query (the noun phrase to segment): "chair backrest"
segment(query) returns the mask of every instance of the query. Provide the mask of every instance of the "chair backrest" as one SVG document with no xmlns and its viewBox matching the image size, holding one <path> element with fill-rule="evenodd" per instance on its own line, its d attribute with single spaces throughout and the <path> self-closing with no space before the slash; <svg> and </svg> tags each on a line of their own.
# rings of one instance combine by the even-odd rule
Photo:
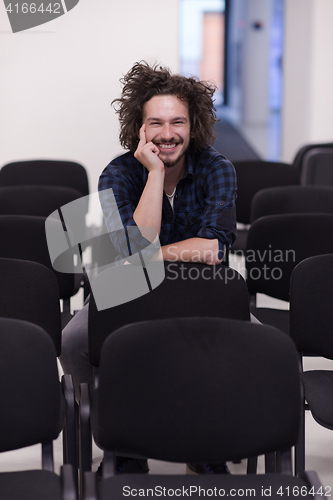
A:
<svg viewBox="0 0 333 500">
<path fill-rule="evenodd" d="M 136 299 L 109 309 L 98 311 L 93 295 L 90 300 L 88 329 L 89 333 L 89 360 L 95 366 L 99 365 L 101 346 L 109 334 L 124 325 L 140 321 L 189 316 L 206 316 L 225 317 L 244 320 L 250 320 L 248 294 L 246 284 L 241 275 L 234 270 L 223 265 L 215 266 L 181 262 L 165 263 L 165 280 L 150 292 Z M 100 274 L 95 281 L 101 280 L 112 283 L 113 279 L 116 283 L 132 281 L 134 286 L 136 278 L 133 272 L 136 268 L 139 276 L 143 269 L 139 266 L 128 266 L 124 265 L 112 268 Z"/>
<path fill-rule="evenodd" d="M 290 293 L 290 334 L 300 352 L 310 352 L 333 360 L 333 337 L 332 333 L 333 323 L 333 309 L 332 305 L 333 295 L 333 251 L 332 254 L 322 255 L 308 258 L 297 265 L 293 271 L 291 278 Z"/>
<path fill-rule="evenodd" d="M 319 186 L 286 186 L 280 187 L 269 188 L 259 191 L 254 197 L 251 206 L 251 222 L 263 216 L 292 213 L 333 213 L 333 187 Z"/>
<path fill-rule="evenodd" d="M 0 318 L 0 398 L 1 402 L 0 417 L 0 452 L 6 451 L 28 446 L 39 443 L 47 443 L 57 438 L 59 431 L 61 394 L 54 346 L 48 334 L 38 326 L 24 321 L 5 318 Z"/>
<path fill-rule="evenodd" d="M 25 185 L 23 186 L 12 186 L 0 187 L 0 215 L 26 215 L 47 217 L 56 210 L 64 205 L 73 201 L 81 197 L 81 193 L 75 189 L 57 186 Z M 84 221 L 84 213 L 81 220 Z"/>
<path fill-rule="evenodd" d="M 251 203 L 254 196 L 257 192 L 265 188 L 279 186 L 296 185 L 300 183 L 300 175 L 298 170 L 292 165 L 284 163 L 264 161 L 238 161 L 234 162 L 237 178 L 238 192 L 236 202 L 237 221 L 246 224 L 250 224 Z"/>
<path fill-rule="evenodd" d="M 320 147 L 309 150 L 304 156 L 301 173 L 301 185 L 326 185 L 333 186 L 333 144 L 332 147 Z"/>
<path fill-rule="evenodd" d="M 157 459 L 181 462 L 210 462 L 239 459 L 288 448 L 294 445 L 298 438 L 300 403 L 300 388 L 297 350 L 288 336 L 273 327 L 241 321 L 218 318 L 193 317 L 152 321 L 128 325 L 109 336 L 102 350 L 98 396 L 94 401 L 93 410 L 99 414 L 97 444 L 105 449 L 119 451 L 125 454 L 136 454 Z"/>
<path fill-rule="evenodd" d="M 5 258 L 27 260 L 37 262 L 47 267 L 53 271 L 58 281 L 60 298 L 67 299 L 71 297 L 78 291 L 79 285 L 75 281 L 75 275 L 71 273 L 61 273 L 54 270 L 51 263 L 46 239 L 45 228 L 45 217 L 18 215 L 0 215 L 0 257 Z M 62 223 L 55 220 L 54 225 L 56 226 Z M 74 262 L 73 264 L 73 273 L 74 271 Z"/>
<path fill-rule="evenodd" d="M 310 151 L 315 148 L 333 148 L 333 143 L 331 142 L 329 143 L 317 143 L 307 144 L 301 147 L 297 152 L 294 159 L 293 164 L 296 169 L 301 173 L 303 165 L 303 161 L 306 154 Z"/>
<path fill-rule="evenodd" d="M 58 357 L 61 352 L 61 321 L 58 284 L 54 274 L 51 270 L 38 263 L 24 260 L 0 258 L 0 317 L 3 317 L 27 321 L 35 324 L 42 328 L 49 334 L 54 344 L 56 351 Z"/>
<path fill-rule="evenodd" d="M 249 230 L 247 242 L 246 261 L 247 283 L 250 294 L 262 293 L 282 300 L 289 301 L 289 291 L 291 274 L 295 266 L 303 260 L 309 257 L 333 252 L 333 214 L 284 214 L 262 217 L 254 221 Z"/>
<path fill-rule="evenodd" d="M 76 190 L 80 192 L 82 197 L 89 194 L 89 187 L 87 173 L 84 167 L 80 164 L 71 161 L 49 160 L 29 160 L 27 161 L 19 161 L 10 163 L 3 166 L 0 171 L 0 186 L 29 185 L 42 185 L 65 186 Z"/>
</svg>

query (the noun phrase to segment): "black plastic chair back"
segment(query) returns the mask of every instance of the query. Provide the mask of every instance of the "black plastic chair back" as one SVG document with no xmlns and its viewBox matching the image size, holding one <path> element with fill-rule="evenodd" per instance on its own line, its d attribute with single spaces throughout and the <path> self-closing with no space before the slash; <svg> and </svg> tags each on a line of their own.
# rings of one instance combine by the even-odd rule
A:
<svg viewBox="0 0 333 500">
<path fill-rule="evenodd" d="M 308 352 L 331 359 L 333 359 L 333 337 L 332 333 L 333 323 L 333 309 L 332 305 L 333 297 L 333 252 L 330 254 L 317 256 L 306 259 L 296 266 L 291 276 L 290 299 L 290 334 L 295 342 L 298 350 L 301 352 Z"/>
<path fill-rule="evenodd" d="M 0 243 L 0 257 L 13 259 L 28 260 L 40 263 L 53 271 L 58 281 L 60 298 L 64 299 L 68 299 L 74 295 L 78 290 L 79 286 L 74 279 L 75 275 L 71 273 L 63 273 L 55 271 L 52 266 L 47 245 L 45 230 L 45 218 L 43 217 L 16 215 L 0 215 L 0 232 L 1 236 Z M 61 224 L 54 220 L 54 225 Z M 73 273 L 74 271 L 74 262 L 73 264 Z"/>
<path fill-rule="evenodd" d="M 244 320 L 250 320 L 248 293 L 246 284 L 241 275 L 234 270 L 223 265 L 216 266 L 179 262 L 166 262 L 165 267 L 165 279 L 159 286 L 148 293 L 134 300 L 109 309 L 98 311 L 94 297 L 91 296 L 89 307 L 89 360 L 94 366 L 98 366 L 102 344 L 110 333 L 123 326 L 134 322 L 188 316 L 206 316 L 225 317 Z M 120 274 L 126 282 L 127 275 L 132 275 L 132 266 L 118 266 L 100 274 L 95 280 L 111 280 L 114 273 Z M 142 273 L 142 267 L 137 269 Z"/>
<path fill-rule="evenodd" d="M 247 283 L 250 294 L 262 293 L 282 300 L 289 301 L 289 291 L 291 274 L 295 266 L 303 260 L 309 257 L 333 252 L 333 214 L 284 214 L 258 218 L 251 226 L 248 234 L 246 258 Z"/>
<path fill-rule="evenodd" d="M 332 303 L 333 291 L 333 253 L 325 255 L 315 256 L 304 260 L 296 266 L 291 276 L 290 299 L 290 334 L 295 343 L 301 358 L 309 354 L 320 356 L 333 359 L 333 342 L 332 335 L 333 313 Z M 325 428 L 333 430 L 333 374 L 332 370 L 317 370 L 302 371 L 301 378 L 304 391 L 304 401 L 301 419 L 301 429 L 299 442 L 295 450 L 295 470 L 298 475 L 305 470 L 305 401 L 315 421 Z"/>
<path fill-rule="evenodd" d="M 151 321 L 128 325 L 110 335 L 102 348 L 99 389 L 94 399 L 92 423 L 98 445 L 107 450 L 112 449 L 123 453 L 176 462 L 212 462 L 239 459 L 288 448 L 294 445 L 298 438 L 300 406 L 301 401 L 297 352 L 291 338 L 272 327 L 229 319 L 193 317 Z"/>
<path fill-rule="evenodd" d="M 301 185 L 316 185 L 333 186 L 333 143 L 331 147 L 321 147 L 313 148 L 306 153 L 302 162 L 301 179 Z"/>
<path fill-rule="evenodd" d="M 237 222 L 245 224 L 250 224 L 251 204 L 254 195 L 259 191 L 266 188 L 279 186 L 296 185 L 300 183 L 300 175 L 298 170 L 292 165 L 284 163 L 263 161 L 240 161 L 233 163 L 236 169 L 238 189 L 236 202 Z"/>
<path fill-rule="evenodd" d="M 260 191 L 253 197 L 251 208 L 251 222 L 259 218 L 264 216 L 293 213 L 333 213 L 333 187 L 315 186 L 288 186 L 284 187 L 269 188 Z"/>
<path fill-rule="evenodd" d="M 301 173 L 303 165 L 303 162 L 306 155 L 308 153 L 313 149 L 318 148 L 333 148 L 333 143 L 331 142 L 329 143 L 317 143 L 309 144 L 305 145 L 298 150 L 295 156 L 293 163 L 294 167 Z"/>
<path fill-rule="evenodd" d="M 29 185 L 42 185 L 65 186 L 76 190 L 80 192 L 82 197 L 89 194 L 89 188 L 87 172 L 82 165 L 71 161 L 49 160 L 28 160 L 26 161 L 19 161 L 10 163 L 3 166 L 0 171 L 0 186 Z"/>
<path fill-rule="evenodd" d="M 56 210 L 65 205 L 81 197 L 81 193 L 75 189 L 57 186 L 45 186 L 25 185 L 23 186 L 16 186 L 0 187 L 0 215 L 26 215 L 47 217 Z M 84 213 L 81 220 L 84 221 Z"/>
<path fill-rule="evenodd" d="M 53 272 L 44 266 L 38 263 L 24 260 L 0 258 L 0 317 L 4 317 L 22 320 L 36 324 L 48 333 L 53 341 L 56 351 L 58 357 L 61 352 L 61 322 L 58 284 Z"/>
<path fill-rule="evenodd" d="M 48 334 L 37 325 L 19 320 L 4 318 L 0 318 L 0 378 L 2 382 L 0 386 L 0 396 L 1 402 L 0 423 L 2 431 L 0 435 L 0 452 L 7 451 L 39 443 L 50 442 L 57 438 L 60 431 L 59 424 L 60 420 L 61 396 L 56 357 L 54 346 Z"/>
</svg>

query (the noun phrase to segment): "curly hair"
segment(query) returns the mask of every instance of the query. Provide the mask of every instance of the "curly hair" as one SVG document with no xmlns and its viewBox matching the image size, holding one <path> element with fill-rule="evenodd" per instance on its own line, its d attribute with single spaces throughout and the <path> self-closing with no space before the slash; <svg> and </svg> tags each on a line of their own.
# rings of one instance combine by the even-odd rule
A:
<svg viewBox="0 0 333 500">
<path fill-rule="evenodd" d="M 132 68 L 120 81 L 123 85 L 121 97 L 111 102 L 119 116 L 120 126 L 119 141 L 124 148 L 134 152 L 139 142 L 138 134 L 142 124 L 144 104 L 156 95 L 175 95 L 181 100 L 188 103 L 191 132 L 191 143 L 197 151 L 213 144 L 215 138 L 213 130 L 217 119 L 213 102 L 213 95 L 216 89 L 216 85 L 209 82 L 200 81 L 193 77 L 188 78 L 178 74 L 172 75 L 169 69 L 156 64 L 151 67 L 144 61 L 135 64 Z"/>
</svg>

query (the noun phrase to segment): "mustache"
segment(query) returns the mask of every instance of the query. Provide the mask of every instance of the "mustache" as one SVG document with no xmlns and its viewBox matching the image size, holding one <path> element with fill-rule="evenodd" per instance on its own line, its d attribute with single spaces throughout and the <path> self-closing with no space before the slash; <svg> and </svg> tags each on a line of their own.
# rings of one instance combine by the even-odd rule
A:
<svg viewBox="0 0 333 500">
<path fill-rule="evenodd" d="M 159 140 L 154 139 L 152 142 L 155 144 L 177 144 L 185 142 L 181 139 L 175 140 L 177 139 L 171 138 L 173 139 L 167 140 L 163 139 Z"/>
</svg>

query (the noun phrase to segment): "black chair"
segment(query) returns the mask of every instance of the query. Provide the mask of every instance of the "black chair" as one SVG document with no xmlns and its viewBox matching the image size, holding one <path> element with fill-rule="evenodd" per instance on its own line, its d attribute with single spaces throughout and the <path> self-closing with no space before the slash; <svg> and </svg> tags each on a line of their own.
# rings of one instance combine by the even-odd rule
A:
<svg viewBox="0 0 333 500">
<path fill-rule="evenodd" d="M 54 273 L 49 269 L 43 265 L 36 262 L 16 259 L 0 258 L 0 317 L 4 317 L 23 320 L 36 324 L 48 333 L 54 344 L 57 356 L 61 355 L 61 320 L 59 294 L 59 287 Z"/>
<path fill-rule="evenodd" d="M 1 429 L 0 438 L 0 452 L 13 450 L 40 443 L 42 448 L 42 470 L 35 470 L 0 472 L 0 494 L 2 500 L 15 500 L 20 499 L 33 500 L 77 499 L 73 468 L 68 464 L 62 466 L 60 477 L 54 473 L 52 443 L 57 437 L 61 429 L 62 400 L 57 368 L 56 355 L 53 344 L 48 334 L 36 325 L 23 321 L 5 318 L 0 318 L 0 397 L 1 401 L 0 420 Z"/>
<path fill-rule="evenodd" d="M 333 213 L 333 187 L 321 186 L 287 186 L 281 187 L 268 188 L 260 191 L 254 196 L 251 206 L 251 222 L 259 218 L 264 216 L 293 213 Z"/>
<path fill-rule="evenodd" d="M 63 328 L 72 317 L 70 310 L 70 298 L 76 294 L 80 286 L 75 278 L 76 270 L 74 261 L 75 249 L 69 248 L 65 257 L 66 263 L 67 273 L 55 271 L 52 265 L 49 254 L 45 231 L 45 217 L 14 215 L 0 215 L 0 257 L 3 258 L 26 260 L 37 262 L 47 267 L 53 271 L 58 281 L 60 299 L 63 299 L 62 324 Z M 64 234 L 60 221 L 54 220 L 52 222 L 58 235 Z"/>
<path fill-rule="evenodd" d="M 87 196 L 89 193 L 88 177 L 85 168 L 80 164 L 71 161 L 49 160 L 28 160 L 26 161 L 19 161 L 10 163 L 3 166 L 0 171 L 0 186 L 31 185 L 40 185 L 59 186 L 71 188 L 80 192 L 82 196 Z"/>
<path fill-rule="evenodd" d="M 51 214 L 57 213 L 60 208 L 82 197 L 80 193 L 74 189 L 60 186 L 28 185 L 16 186 L 0 187 L 0 215 L 18 215 L 41 216 L 46 218 Z M 80 212 L 76 211 L 76 225 L 83 234 L 86 230 L 85 223 L 85 211 Z M 84 273 L 79 273 L 75 275 L 76 288 L 79 288 L 84 278 Z"/>
<path fill-rule="evenodd" d="M 246 226 L 251 224 L 251 203 L 254 196 L 260 190 L 271 187 L 281 186 L 296 185 L 300 183 L 300 175 L 298 170 L 292 165 L 278 162 L 260 161 L 238 161 L 234 162 L 237 178 L 238 192 L 236 202 L 237 222 Z M 237 238 L 235 243 L 231 250 L 233 252 L 240 250 L 245 253 L 248 230 L 247 228 L 237 230 Z"/>
<path fill-rule="evenodd" d="M 333 143 L 330 147 L 324 146 L 313 147 L 305 154 L 302 162 L 301 177 L 301 185 L 328 185 L 333 186 Z"/>
<path fill-rule="evenodd" d="M 16 186 L 0 187 L 0 215 L 26 215 L 47 217 L 56 210 L 65 205 L 81 197 L 81 193 L 75 189 L 57 186 L 28 185 Z M 84 222 L 84 214 L 82 214 L 82 225 Z"/>
<path fill-rule="evenodd" d="M 46 216 L 63 205 L 80 197 L 84 197 L 84 201 L 80 205 L 82 211 L 78 215 L 78 219 L 75 223 L 80 225 L 85 224 L 85 215 L 87 214 L 89 206 L 89 186 L 87 172 L 85 168 L 80 164 L 72 161 L 54 160 L 46 160 L 32 160 L 12 162 L 3 166 L 0 171 L 0 187 L 29 186 L 37 192 L 38 200 L 41 196 L 40 191 L 36 188 L 44 186 L 45 194 L 47 191 L 46 186 L 51 192 L 51 187 L 57 188 L 49 196 L 49 201 L 44 202 L 49 207 L 54 206 L 54 209 L 48 212 Z M 31 211 L 31 203 L 22 200 L 17 204 L 24 206 L 28 204 Z M 69 190 L 74 190 L 76 194 L 75 198 L 70 199 L 71 195 Z M 43 214 L 30 214 L 26 211 L 26 215 L 45 215 Z M 65 201 L 61 204 L 61 196 Z M 59 194 L 63 189 L 63 195 Z M 25 198 L 29 195 L 24 195 Z M 41 206 L 43 204 L 41 199 Z"/>
<path fill-rule="evenodd" d="M 53 217 L 56 216 L 59 218 L 59 212 L 62 216 L 62 210 L 65 206 L 69 206 L 73 207 L 73 202 L 81 198 L 81 193 L 74 189 L 60 186 L 28 185 L 16 186 L 0 187 L 0 215 L 20 215 L 39 216 L 47 218 L 49 216 Z M 75 221 L 75 228 L 85 235 L 87 231 L 85 217 L 86 213 L 84 208 L 83 210 L 74 209 Z M 83 273 L 77 273 L 74 278 L 75 280 L 75 287 L 79 288 L 85 277 Z M 80 258 L 79 249 L 77 258 Z"/>
<path fill-rule="evenodd" d="M 61 320 L 58 284 L 53 272 L 39 263 L 15 259 L 0 258 L 0 318 L 10 318 L 35 324 L 44 330 L 50 337 L 54 345 L 56 356 L 61 355 Z M 77 459 L 77 443 L 76 432 L 77 410 L 75 403 L 73 382 L 71 375 L 64 375 L 62 380 L 63 384 L 64 401 L 63 402 L 66 407 L 63 438 L 63 447 L 64 463 L 71 463 L 75 469 L 77 479 L 78 464 Z"/>
<path fill-rule="evenodd" d="M 333 252 L 333 214 L 285 214 L 262 217 L 254 221 L 250 228 L 247 242 L 246 263 L 247 283 L 249 292 L 251 296 L 251 311 L 260 321 L 274 326 L 289 333 L 289 311 L 285 310 L 266 308 L 259 308 L 255 306 L 255 294 L 260 293 L 289 302 L 290 277 L 295 266 L 303 260 L 309 257 Z"/>
<path fill-rule="evenodd" d="M 99 310 L 92 292 L 89 304 L 88 325 L 89 360 L 95 369 L 95 386 L 98 386 L 98 370 L 102 345 L 110 333 L 123 326 L 134 322 L 170 318 L 177 318 L 185 316 L 224 317 L 248 321 L 250 320 L 249 303 L 246 284 L 241 275 L 234 270 L 223 265 L 215 266 L 181 262 L 165 262 L 165 279 L 161 284 L 148 293 L 134 300 L 119 305 L 115 307 Z M 101 285 L 106 296 L 117 293 L 112 287 L 114 282 L 126 284 L 130 286 L 139 280 L 143 269 L 139 266 L 125 266 L 112 267 L 99 275 L 92 285 L 92 291 Z M 82 471 L 91 470 L 92 455 L 91 451 L 84 450 L 80 457 L 82 461 L 80 467 L 82 479 Z M 152 276 L 154 273 L 154 264 L 149 264 Z M 80 415 L 84 426 L 87 415 Z"/>
<path fill-rule="evenodd" d="M 95 473 L 86 473 L 85 499 L 119 498 L 126 490 L 151 492 L 152 498 L 157 498 L 157 488 L 165 488 L 184 498 L 190 487 L 193 498 L 203 497 L 203 491 L 224 491 L 224 496 L 232 496 L 234 490 L 252 489 L 252 496 L 263 496 L 262 489 L 271 488 L 273 498 L 278 498 L 278 492 L 296 489 L 308 492 L 312 484 L 316 490 L 321 486 L 315 473 L 308 473 L 299 478 L 292 476 L 291 461 L 291 447 L 297 444 L 301 398 L 297 350 L 290 338 L 272 327 L 229 319 L 193 317 L 141 322 L 121 328 L 108 337 L 102 349 L 99 388 L 92 394 L 91 423 L 95 441 L 104 451 L 103 478 L 96 486 Z M 250 474 L 246 475 L 115 475 L 115 453 L 175 462 L 210 463 L 240 459 L 279 451 L 277 470 L 263 475 Z M 90 400 L 82 400 L 87 412 L 90 407 Z"/>
<path fill-rule="evenodd" d="M 311 354 L 324 357 L 333 360 L 333 338 L 332 334 L 333 316 L 332 300 L 333 294 L 333 254 L 312 257 L 306 259 L 296 266 L 291 277 L 290 300 L 290 334 L 296 345 L 301 357 L 307 354 Z M 315 420 L 324 427 L 333 430 L 333 371 L 323 370 L 312 370 L 303 372 L 301 377 L 304 388 L 305 398 Z M 300 441 L 296 451 L 296 467 L 298 473 L 303 471 L 305 467 L 305 437 L 304 406 L 303 408 Z"/>
<path fill-rule="evenodd" d="M 159 286 L 148 293 L 136 299 L 105 310 L 98 310 L 95 298 L 91 295 L 89 306 L 89 359 L 91 364 L 97 368 L 99 365 L 100 353 L 103 343 L 110 333 L 124 325 L 134 322 L 184 316 L 208 316 L 225 317 L 243 320 L 250 320 L 248 293 L 245 281 L 238 272 L 223 265 L 211 266 L 200 264 L 180 262 L 165 262 L 165 279 Z M 92 288 L 97 288 L 99 284 L 111 294 L 113 282 L 121 282 L 130 284 L 138 281 L 143 269 L 139 266 L 116 266 L 100 274 L 95 280 Z M 133 272 L 137 272 L 137 279 Z"/>
<path fill-rule="evenodd" d="M 303 166 L 304 159 L 309 152 L 313 149 L 322 148 L 333 148 L 333 143 L 331 142 L 329 143 L 315 143 L 307 144 L 301 147 L 297 152 L 295 156 L 293 161 L 293 165 L 298 169 L 301 174 Z"/>
</svg>

